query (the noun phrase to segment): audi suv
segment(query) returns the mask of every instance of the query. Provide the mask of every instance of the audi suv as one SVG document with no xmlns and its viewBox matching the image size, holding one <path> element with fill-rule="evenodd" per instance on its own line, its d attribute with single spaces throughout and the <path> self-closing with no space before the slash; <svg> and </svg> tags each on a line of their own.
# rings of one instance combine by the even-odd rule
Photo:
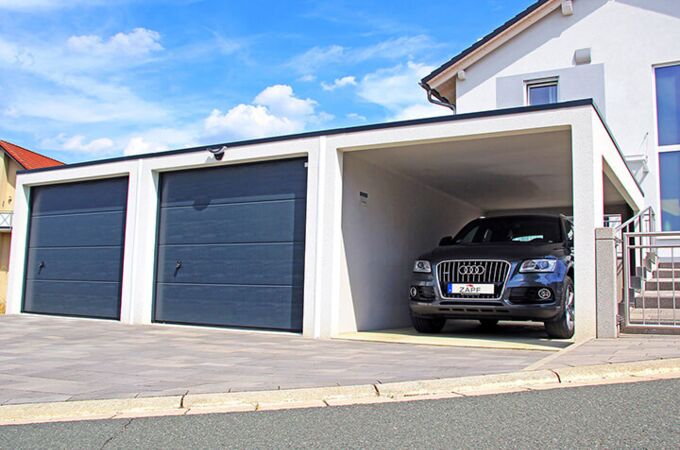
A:
<svg viewBox="0 0 680 450">
<path fill-rule="evenodd" d="M 464 226 L 457 235 L 442 238 L 438 247 L 415 260 L 410 290 L 410 310 L 413 326 L 420 333 L 436 333 L 441 331 L 448 319 L 478 319 L 484 327 L 494 327 L 499 320 L 539 321 L 544 323 L 547 334 L 552 338 L 571 338 L 574 333 L 574 291 L 573 224 L 564 216 L 532 215 L 508 216 L 476 219 Z"/>
</svg>

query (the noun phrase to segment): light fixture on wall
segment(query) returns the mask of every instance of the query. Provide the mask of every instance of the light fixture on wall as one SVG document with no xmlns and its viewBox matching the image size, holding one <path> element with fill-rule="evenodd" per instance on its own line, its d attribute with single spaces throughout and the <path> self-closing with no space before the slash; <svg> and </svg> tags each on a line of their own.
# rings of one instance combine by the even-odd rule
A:
<svg viewBox="0 0 680 450">
<path fill-rule="evenodd" d="M 208 151 L 214 156 L 217 161 L 221 161 L 223 158 L 225 153 L 228 148 L 226 146 L 222 146 L 218 148 L 209 148 Z"/>
</svg>

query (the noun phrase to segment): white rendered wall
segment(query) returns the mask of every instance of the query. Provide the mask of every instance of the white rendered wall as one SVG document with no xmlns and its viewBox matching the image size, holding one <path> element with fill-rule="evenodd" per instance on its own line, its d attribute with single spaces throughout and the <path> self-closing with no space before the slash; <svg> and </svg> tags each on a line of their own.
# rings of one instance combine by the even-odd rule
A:
<svg viewBox="0 0 680 450">
<path fill-rule="evenodd" d="M 648 151 L 650 172 L 642 184 L 649 204 L 659 212 L 658 176 L 655 93 L 654 65 L 680 62 L 680 0 L 576 0 L 574 4 L 574 15 L 564 17 L 559 9 L 466 70 L 466 81 L 457 81 L 457 105 L 459 113 L 488 110 L 500 107 L 521 106 L 525 92 L 498 93 L 497 87 L 523 89 L 501 81 L 505 77 L 524 77 L 528 80 L 541 76 L 560 75 L 558 95 L 560 101 L 593 97 L 606 115 L 607 122 L 625 155 L 633 155 Z M 574 50 L 591 47 L 592 61 L 589 68 L 573 65 Z M 598 81 L 598 65 L 602 65 L 604 86 Z M 648 134 L 648 144 L 642 145 Z"/>
<path fill-rule="evenodd" d="M 442 236 L 454 234 L 468 221 L 481 215 L 482 211 L 442 192 L 396 173 L 390 172 L 361 158 L 361 151 L 344 155 L 343 170 L 342 229 L 344 264 L 341 263 L 338 332 L 366 331 L 411 326 L 408 311 L 408 292 L 413 263 L 417 257 L 434 249 Z M 360 191 L 368 194 L 367 202 L 363 203 L 360 198 Z"/>
</svg>

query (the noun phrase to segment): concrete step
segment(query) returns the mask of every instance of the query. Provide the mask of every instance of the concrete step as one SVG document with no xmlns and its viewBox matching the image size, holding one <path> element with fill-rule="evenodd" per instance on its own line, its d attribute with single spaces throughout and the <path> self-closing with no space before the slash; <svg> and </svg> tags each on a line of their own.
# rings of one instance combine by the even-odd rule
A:
<svg viewBox="0 0 680 450">
<path fill-rule="evenodd" d="M 657 278 L 650 279 L 645 281 L 645 289 L 648 291 L 671 291 L 676 290 L 680 297 L 680 277 L 675 279 L 671 278 L 663 278 L 655 279 Z"/>
<path fill-rule="evenodd" d="M 653 271 L 652 274 L 654 278 L 660 277 L 661 278 L 672 279 L 674 276 L 676 279 L 680 279 L 680 269 L 673 269 L 667 268 L 669 269 L 665 269 L 657 270 Z"/>
<path fill-rule="evenodd" d="M 640 294 L 630 301 L 631 307 L 640 308 L 651 309 L 649 308 L 657 309 L 657 307 L 661 309 L 673 309 L 675 302 L 675 307 L 680 314 L 680 295 L 676 295 L 675 299 L 667 292 L 659 292 L 658 295 L 655 291 L 654 293 L 645 293 L 644 299 Z"/>
</svg>

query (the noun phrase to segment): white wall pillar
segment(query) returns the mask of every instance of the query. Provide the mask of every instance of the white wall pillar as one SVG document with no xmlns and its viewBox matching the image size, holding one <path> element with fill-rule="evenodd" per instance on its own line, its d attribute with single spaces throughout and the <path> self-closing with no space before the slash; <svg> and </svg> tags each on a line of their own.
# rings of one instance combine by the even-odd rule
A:
<svg viewBox="0 0 680 450">
<path fill-rule="evenodd" d="M 23 294 L 24 286 L 24 270 L 26 258 L 27 242 L 29 220 L 30 188 L 26 186 L 18 178 L 15 193 L 11 243 L 10 248 L 10 258 L 8 278 L 8 288 L 6 300 L 6 314 L 20 314 L 22 307 Z"/>
<path fill-rule="evenodd" d="M 316 267 L 314 293 L 315 299 L 315 313 L 313 337 L 322 338 L 329 338 L 337 333 L 339 312 L 339 289 L 342 237 L 341 221 L 342 207 L 342 153 L 329 137 L 321 137 L 319 143 L 318 169 L 317 216 L 316 225 L 317 229 L 316 244 Z"/>
<path fill-rule="evenodd" d="M 134 324 L 149 324 L 152 320 L 152 306 L 154 293 L 156 240 L 157 235 L 159 178 L 157 173 L 150 168 L 148 162 L 139 159 L 135 176 L 135 183 L 136 189 L 130 189 L 129 196 L 135 195 L 135 199 L 129 199 L 128 206 L 128 227 L 130 232 L 126 234 L 125 257 L 124 263 L 129 270 L 124 271 L 123 288 L 124 305 L 121 316 L 121 321 Z"/>
<path fill-rule="evenodd" d="M 603 227 L 603 171 L 602 156 L 594 146 L 593 121 L 597 119 L 591 115 L 585 116 L 580 115 L 572 124 L 572 159 L 573 205 L 575 240 L 575 339 L 579 341 L 595 337 L 597 330 L 597 292 L 596 285 L 595 228 Z"/>
</svg>

